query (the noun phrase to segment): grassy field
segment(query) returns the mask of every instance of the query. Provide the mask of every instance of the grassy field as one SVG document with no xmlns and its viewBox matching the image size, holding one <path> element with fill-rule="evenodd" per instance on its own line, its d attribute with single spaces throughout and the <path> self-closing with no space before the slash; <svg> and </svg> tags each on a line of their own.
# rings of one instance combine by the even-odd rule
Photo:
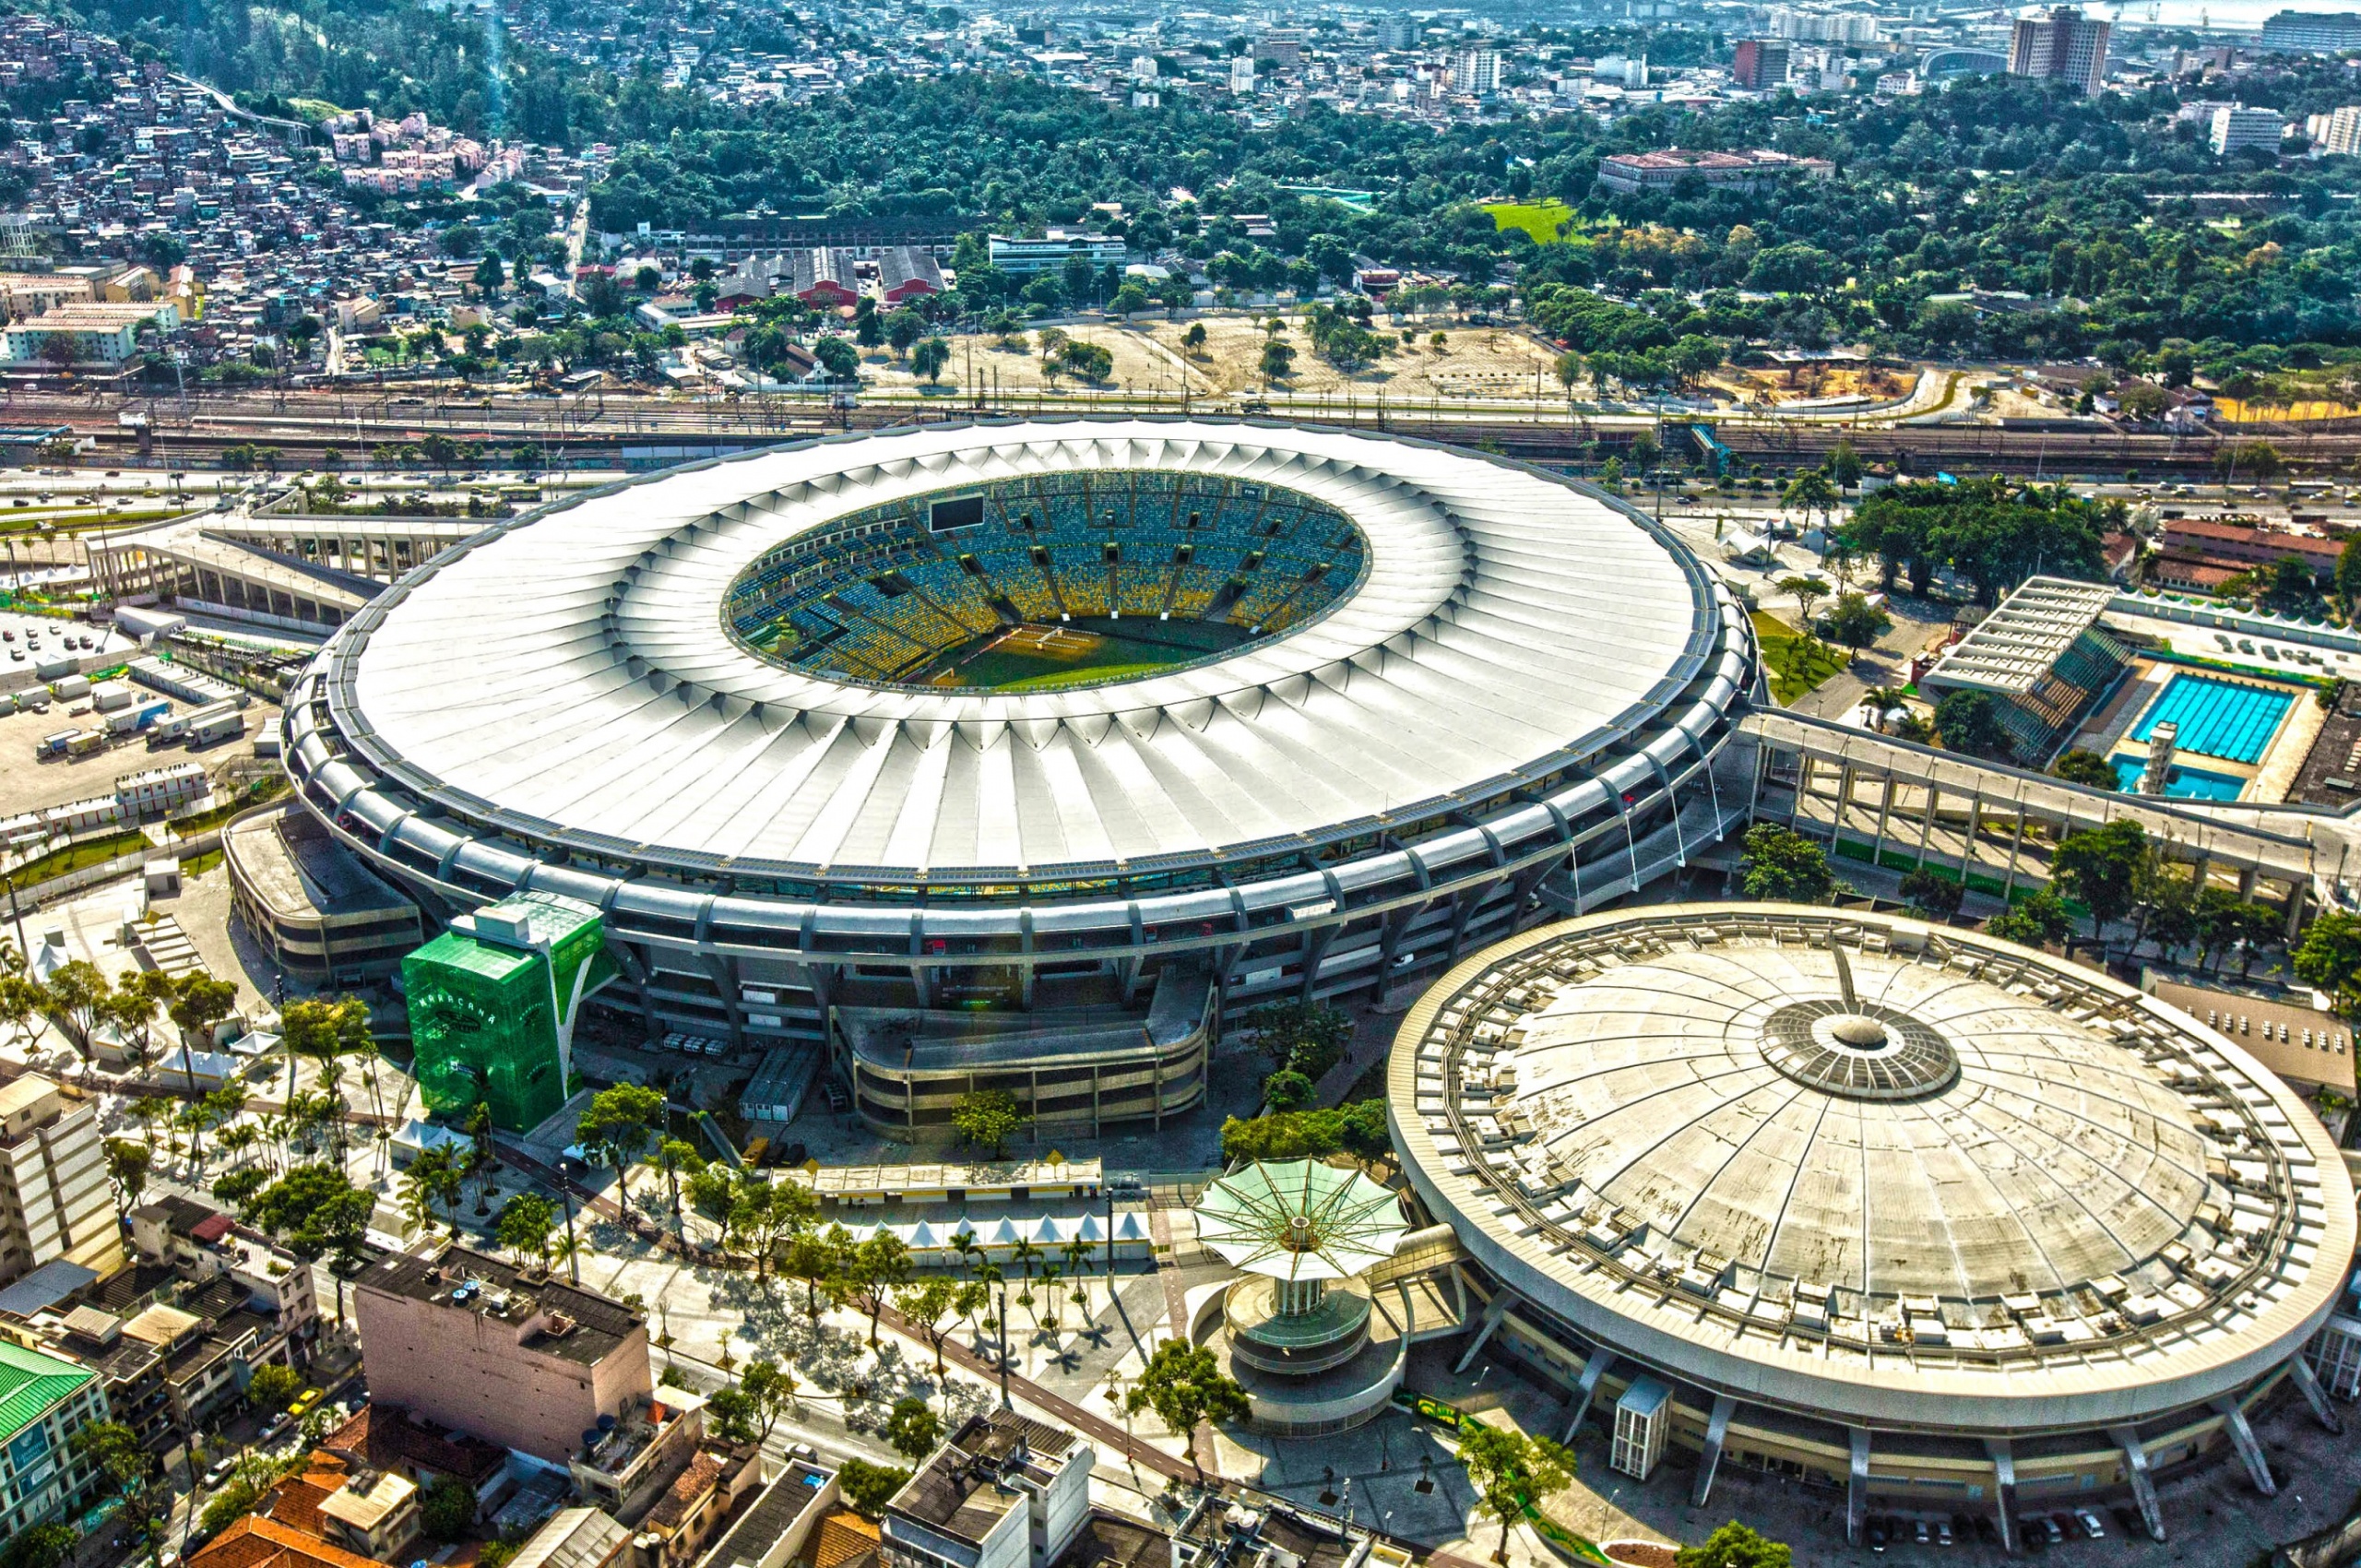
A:
<svg viewBox="0 0 2361 1568">
<path fill-rule="evenodd" d="M 1560 239 L 1559 226 L 1573 215 L 1573 208 L 1562 202 L 1552 199 L 1536 203 L 1488 203 L 1482 209 L 1493 217 L 1498 230 L 1522 229 L 1533 237 L 1536 244 L 1550 244 Z"/>
<path fill-rule="evenodd" d="M 1776 703 L 1786 705 L 1812 690 L 1846 664 L 1844 655 L 1817 641 L 1809 641 L 1776 618 L 1758 610 L 1751 617 Z"/>
</svg>

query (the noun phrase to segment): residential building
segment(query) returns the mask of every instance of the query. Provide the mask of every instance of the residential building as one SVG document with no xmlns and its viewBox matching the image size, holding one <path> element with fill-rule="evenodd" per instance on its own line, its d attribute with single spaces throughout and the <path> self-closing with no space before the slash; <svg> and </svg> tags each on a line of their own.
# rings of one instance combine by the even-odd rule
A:
<svg viewBox="0 0 2361 1568">
<path fill-rule="evenodd" d="M 1257 65 L 1252 53 L 1232 56 L 1229 65 L 1228 88 L 1235 94 L 1253 94 L 1257 86 Z"/>
<path fill-rule="evenodd" d="M 2264 20 L 2260 46 L 2268 53 L 2337 53 L 2350 49 L 2361 49 L 2361 16 L 2354 13 L 2308 13 L 2284 9 Z"/>
<path fill-rule="evenodd" d="M 60 304 L 89 301 L 95 298 L 90 279 L 71 275 L 0 273 L 0 319 L 18 320 L 39 315 Z"/>
<path fill-rule="evenodd" d="M 1768 30 L 1773 36 L 1808 42 L 1849 45 L 1876 43 L 1880 36 L 1877 18 L 1866 12 L 1806 11 L 1776 6 L 1770 12 Z"/>
<path fill-rule="evenodd" d="M 1127 251 L 1123 236 L 1052 227 L 1038 238 L 990 235 L 988 244 L 991 264 L 1002 271 L 1019 276 L 1058 271 L 1073 259 L 1084 260 L 1095 267 L 1122 263 Z"/>
<path fill-rule="evenodd" d="M 1744 40 L 1736 45 L 1732 68 L 1733 85 L 1750 90 L 1771 90 L 1787 80 L 1790 52 L 1787 42 L 1780 40 Z"/>
<path fill-rule="evenodd" d="M 668 1386 L 649 1396 L 631 1399 L 620 1412 L 580 1433 L 582 1442 L 567 1466 L 579 1494 L 627 1523 L 637 1523 L 668 1496 L 673 1482 L 695 1468 L 706 1431 L 703 1396 Z M 670 1512 L 675 1528 L 686 1526 L 694 1513 L 695 1495 L 676 1504 Z"/>
<path fill-rule="evenodd" d="M 792 1459 L 730 1524 L 728 1529 L 705 1555 L 696 1568 L 781 1568 L 790 1561 L 842 1565 L 851 1557 L 874 1552 L 878 1538 L 875 1526 L 843 1506 L 836 1472 L 814 1462 Z M 842 1542 L 851 1550 L 827 1550 L 834 1542 L 821 1538 L 817 1554 L 807 1558 L 804 1549 L 830 1521 L 855 1520 L 860 1527 L 859 1538 Z"/>
<path fill-rule="evenodd" d="M 2076 6 L 2057 6 L 2045 17 L 2019 18 L 2013 24 L 2008 66 L 2009 75 L 2070 81 L 2085 95 L 2095 95 L 2104 89 L 2111 28 L 2109 22 L 2085 18 Z"/>
<path fill-rule="evenodd" d="M 315 1534 L 262 1515 L 251 1514 L 240 1518 L 187 1559 L 187 1568 L 378 1568 L 373 1560 L 340 1547 Z"/>
<path fill-rule="evenodd" d="M 1771 150 L 1707 151 L 1674 148 L 1643 153 L 1611 155 L 1602 160 L 1597 177 L 1600 186 L 1610 191 L 1628 194 L 1648 191 L 1671 191 L 1681 180 L 1693 176 L 1710 188 L 1757 189 L 1790 173 L 1821 180 L 1833 174 L 1833 164 L 1822 159 L 1797 157 Z"/>
<path fill-rule="evenodd" d="M 122 1267 L 119 1222 L 105 1170 L 103 1148 L 94 1107 L 36 1073 L 0 1087 L 0 1285 L 17 1279 L 53 1259 L 66 1258 L 102 1277 Z"/>
<path fill-rule="evenodd" d="M 740 1445 L 706 1443 L 673 1479 L 637 1522 L 638 1539 L 651 1544 L 643 1550 L 649 1568 L 688 1568 L 701 1558 L 706 1543 L 733 1514 L 737 1502 L 763 1486 L 761 1448 L 751 1443 Z"/>
<path fill-rule="evenodd" d="M 967 1420 L 889 1502 L 881 1526 L 881 1556 L 886 1568 L 1046 1568 L 1059 1558 L 1090 1516 L 1088 1480 L 1096 1452 L 1073 1432 L 997 1408 Z"/>
<path fill-rule="evenodd" d="M 400 1474 L 356 1464 L 346 1455 L 316 1449 L 301 1468 L 281 1479 L 255 1506 L 256 1515 L 321 1538 L 362 1557 L 386 1563 L 403 1562 L 421 1528 L 421 1488 Z"/>
<path fill-rule="evenodd" d="M 243 1291 L 231 1281 L 218 1280 L 198 1289 L 179 1291 L 174 1301 L 154 1301 L 125 1318 L 120 1332 L 125 1338 L 151 1347 L 161 1359 L 168 1409 L 174 1425 L 192 1430 L 209 1421 L 240 1398 L 255 1367 L 283 1358 L 285 1341 L 269 1320 L 243 1308 Z M 139 1271 L 126 1270 L 118 1280 L 136 1280 Z M 279 1358 L 267 1354 L 273 1341 L 283 1350 Z"/>
<path fill-rule="evenodd" d="M 66 300 L 36 315 L 0 329 L 0 363 L 17 366 L 53 363 L 120 365 L 142 351 L 138 337 L 143 327 L 169 333 L 180 326 L 178 306 L 169 301 L 159 303 Z"/>
<path fill-rule="evenodd" d="M 577 1506 L 561 1509 L 545 1521 L 520 1546 L 510 1568 L 605 1568 L 621 1562 L 640 1568 L 631 1558 L 634 1532 L 597 1508 Z"/>
<path fill-rule="evenodd" d="M 1252 53 L 1256 59 L 1269 59 L 1286 70 L 1300 66 L 1306 36 L 1302 30 L 1273 28 L 1264 30 L 1257 38 Z"/>
<path fill-rule="evenodd" d="M 345 1457 L 352 1466 L 398 1474 L 422 1489 L 441 1479 L 463 1483 L 477 1494 L 480 1507 L 490 1504 L 506 1485 L 510 1463 L 507 1452 L 471 1435 L 422 1425 L 399 1407 L 375 1403 L 364 1406 L 320 1443 L 322 1450 Z"/>
<path fill-rule="evenodd" d="M 14 1343 L 0 1340 L 0 1538 L 13 1539 L 28 1526 L 70 1516 L 99 1488 L 94 1469 L 71 1453 L 70 1439 L 84 1424 L 106 1419 L 108 1413 L 101 1380 L 89 1368 Z"/>
<path fill-rule="evenodd" d="M 91 1370 L 99 1377 L 111 1418 L 132 1428 L 144 1446 L 158 1452 L 179 1440 L 172 1428 L 163 1356 L 150 1344 L 124 1337 L 122 1318 L 89 1304 L 71 1304 L 62 1313 L 43 1311 L 23 1327 L 6 1331 L 19 1342 L 50 1352 Z"/>
<path fill-rule="evenodd" d="M 1210 1492 L 1202 1494 L 1169 1528 L 1111 1511 L 1094 1509 L 1052 1568 L 1409 1568 L 1409 1553 L 1347 1518 L 1306 1512 L 1264 1499 L 1253 1509 Z"/>
<path fill-rule="evenodd" d="M 280 1338 L 294 1348 L 294 1360 L 306 1360 L 318 1330 L 319 1313 L 313 1271 L 307 1263 L 259 1236 L 241 1233 L 230 1217 L 192 1200 L 170 1194 L 131 1214 L 133 1249 L 141 1263 L 169 1266 L 183 1280 L 199 1286 L 225 1277 L 247 1292 L 246 1307 L 275 1324 Z"/>
<path fill-rule="evenodd" d="M 2323 153 L 2334 156 L 2361 155 L 2361 104 L 2338 107 L 2325 116 L 2325 124 L 2317 138 Z"/>
<path fill-rule="evenodd" d="M 352 1298 L 374 1399 L 554 1465 L 566 1465 L 581 1453 L 583 1432 L 614 1427 L 627 1416 L 647 1409 L 654 1389 L 645 1317 L 607 1298 L 454 1244 L 429 1257 L 397 1253 L 381 1260 L 355 1280 Z"/>
<path fill-rule="evenodd" d="M 2244 148 L 2257 147 L 2276 149 L 2284 136 L 2284 121 L 2278 110 L 2232 104 L 2216 108 L 2212 120 L 2208 143 L 2217 157 Z"/>
<path fill-rule="evenodd" d="M 1500 55 L 1496 49 L 1480 44 L 1456 50 L 1452 57 L 1450 87 L 1454 93 L 1488 98 L 1497 93 L 1500 84 Z"/>
</svg>

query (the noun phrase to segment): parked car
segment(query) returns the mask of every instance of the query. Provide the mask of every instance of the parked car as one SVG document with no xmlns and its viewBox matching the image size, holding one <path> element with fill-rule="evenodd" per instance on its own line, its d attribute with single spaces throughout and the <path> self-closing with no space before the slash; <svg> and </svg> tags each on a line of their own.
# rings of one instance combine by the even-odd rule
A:
<svg viewBox="0 0 2361 1568">
<path fill-rule="evenodd" d="M 2075 1511 L 2074 1517 L 2089 1539 L 2100 1539 L 2106 1537 L 2106 1532 L 2100 1515 L 2088 1508 L 2080 1508 Z"/>
</svg>

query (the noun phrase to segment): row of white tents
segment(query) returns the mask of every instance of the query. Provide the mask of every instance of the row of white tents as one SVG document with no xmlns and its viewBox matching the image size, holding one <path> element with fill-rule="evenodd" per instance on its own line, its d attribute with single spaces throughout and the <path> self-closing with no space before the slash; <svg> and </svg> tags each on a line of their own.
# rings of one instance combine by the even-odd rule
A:
<svg viewBox="0 0 2361 1568">
<path fill-rule="evenodd" d="M 921 1265 L 957 1263 L 962 1255 L 953 1238 L 971 1231 L 974 1244 L 989 1261 L 1003 1265 L 1013 1262 L 1018 1242 L 1029 1242 L 1044 1261 L 1062 1262 L 1062 1250 L 1076 1240 L 1092 1245 L 1091 1264 L 1104 1262 L 1109 1229 L 1103 1214 L 979 1218 L 963 1215 L 958 1219 L 902 1222 L 845 1223 L 844 1229 L 858 1242 L 882 1231 L 894 1234 Z M 1146 1215 L 1129 1210 L 1113 1216 L 1113 1241 L 1116 1258 L 1133 1262 L 1149 1257 L 1153 1243 Z"/>
</svg>

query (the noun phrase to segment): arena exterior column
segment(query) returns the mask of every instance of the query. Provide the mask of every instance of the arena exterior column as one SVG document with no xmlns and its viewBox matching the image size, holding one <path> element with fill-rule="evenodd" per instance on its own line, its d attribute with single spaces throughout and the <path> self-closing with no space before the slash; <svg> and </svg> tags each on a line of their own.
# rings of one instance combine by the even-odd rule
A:
<svg viewBox="0 0 2361 1568">
<path fill-rule="evenodd" d="M 1840 840 L 1854 801 L 1856 778 L 1854 764 L 1848 759 L 1842 764 L 1839 771 L 1838 798 L 1832 834 L 1832 851 Z"/>
<path fill-rule="evenodd" d="M 2222 1415 L 2224 1429 L 2259 1492 L 2266 1498 L 2277 1496 L 2278 1489 L 2266 1457 L 2235 1395 L 2225 1393 L 2211 1400 L 2212 1407 Z"/>
<path fill-rule="evenodd" d="M 2020 864 L 2021 853 L 2026 827 L 2027 814 L 2020 800 L 2016 813 L 2016 819 L 2001 897 L 2005 905 L 2012 891 L 2015 879 Z"/>
<path fill-rule="evenodd" d="M 1709 1418 L 1699 1468 L 1692 1494 L 1691 1507 L 1703 1508 L 1708 1500 L 1726 1439 L 1728 1424 L 1738 1402 L 1726 1394 L 1716 1394 Z"/>
<path fill-rule="evenodd" d="M 2288 903 L 2288 910 L 2284 937 L 2291 942 L 2296 937 L 2302 927 L 2304 914 L 2308 904 L 2308 884 L 2305 878 L 2298 876 L 2292 879 Z"/>
<path fill-rule="evenodd" d="M 1564 1443 L 1572 1443 L 1593 1403 L 1601 1380 L 1614 1368 L 1619 1359 L 1616 1353 L 1604 1348 L 1595 1348 L 1583 1368 L 1570 1415 Z"/>
<path fill-rule="evenodd" d="M 1483 1316 L 1477 1332 L 1460 1359 L 1453 1367 L 1453 1375 L 1465 1372 L 1484 1347 L 1510 1309 L 1515 1298 L 1511 1290 L 1502 1286 L 1498 1288 Z"/>
<path fill-rule="evenodd" d="M 2012 1555 L 2017 1551 L 2016 1530 L 2013 1515 L 2016 1486 L 2011 1441 L 2004 1437 L 1987 1437 L 1983 1443 L 1993 1465 L 1995 1508 L 2003 1551 Z"/>
<path fill-rule="evenodd" d="M 1846 1538 L 1849 1544 L 1859 1544 L 1867 1504 L 1872 1433 L 1865 1428 L 1849 1428 L 1850 1452 L 1847 1490 Z"/>
<path fill-rule="evenodd" d="M 1890 773 L 1883 781 L 1871 860 L 1873 864 L 1880 863 L 1890 817 L 1897 787 L 1896 781 Z"/>
<path fill-rule="evenodd" d="M 1976 861 L 1983 804 L 1980 790 L 1971 791 L 1971 802 L 1962 849 L 1962 877 L 1963 886 Z"/>
<path fill-rule="evenodd" d="M 1928 854 L 1930 837 L 1937 812 L 1940 790 L 1930 777 L 1925 786 L 1926 799 L 1924 803 L 1916 867 L 1923 870 Z"/>
<path fill-rule="evenodd" d="M 1791 828 L 1799 821 L 1811 783 L 1814 761 L 1809 750 L 1798 748 L 1797 778 L 1790 813 L 1789 825 Z"/>
<path fill-rule="evenodd" d="M 2143 1442 L 2134 1427 L 2118 1426 L 2107 1428 L 2107 1436 L 2121 1448 L 2127 1476 L 2143 1522 L 2152 1538 L 2161 1544 L 2167 1537 Z"/>
<path fill-rule="evenodd" d="M 2289 1375 L 2321 1427 L 2332 1434 L 2341 1435 L 2344 1430 L 2343 1421 L 2334 1409 L 2303 1352 L 2299 1351 L 2288 1362 Z"/>
</svg>

